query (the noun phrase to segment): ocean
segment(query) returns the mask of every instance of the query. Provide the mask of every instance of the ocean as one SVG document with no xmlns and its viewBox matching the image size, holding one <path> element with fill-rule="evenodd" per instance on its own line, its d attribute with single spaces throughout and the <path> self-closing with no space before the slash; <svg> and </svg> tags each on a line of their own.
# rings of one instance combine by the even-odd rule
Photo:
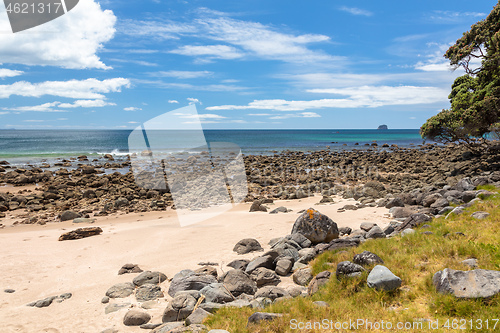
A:
<svg viewBox="0 0 500 333">
<path fill-rule="evenodd" d="M 244 154 L 270 154 L 287 150 L 300 151 L 315 151 L 329 149 L 334 151 L 371 148 L 370 144 L 377 141 L 379 148 L 384 143 L 397 145 L 401 147 L 412 147 L 424 143 L 417 129 L 361 130 L 333 130 L 204 130 L 204 135 L 207 142 L 228 142 L 238 145 Z M 73 157 L 83 155 L 98 157 L 104 154 L 112 154 L 116 156 L 125 156 L 128 152 L 128 138 L 132 130 L 0 130 L 0 159 L 16 163 L 30 163 L 35 164 L 44 160 L 49 162 L 57 159 Z M 166 138 L 170 137 L 177 143 L 187 141 L 193 134 L 188 131 L 155 131 L 154 136 Z"/>
</svg>

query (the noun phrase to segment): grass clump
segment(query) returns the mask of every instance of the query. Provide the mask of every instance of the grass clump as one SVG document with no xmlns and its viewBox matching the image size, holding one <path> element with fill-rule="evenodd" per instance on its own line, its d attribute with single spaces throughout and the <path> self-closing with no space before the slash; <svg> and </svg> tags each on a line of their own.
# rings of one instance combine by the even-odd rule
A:
<svg viewBox="0 0 500 333">
<path fill-rule="evenodd" d="M 325 270 L 335 272 L 336 264 L 345 260 L 352 260 L 353 256 L 366 250 L 379 255 L 391 271 L 402 279 L 403 285 L 394 292 L 377 291 L 368 287 L 366 283 L 367 272 L 357 278 L 337 280 L 333 278 L 313 296 L 304 298 L 300 297 L 275 303 L 262 310 L 223 308 L 206 321 L 206 325 L 211 328 L 225 329 L 232 333 L 245 332 L 304 332 L 349 331 L 363 332 L 378 330 L 374 323 L 391 323 L 393 330 L 403 330 L 407 332 L 420 332 L 424 331 L 443 332 L 458 330 L 468 332 L 493 331 L 494 319 L 500 319 L 500 293 L 490 299 L 458 299 L 451 295 L 444 295 L 436 292 L 432 282 L 432 277 L 437 271 L 447 268 L 462 270 L 471 270 L 461 262 L 466 259 L 475 258 L 480 269 L 500 270 L 500 195 L 496 194 L 472 205 L 459 215 L 437 218 L 427 223 L 430 227 L 417 229 L 415 233 L 403 237 L 397 236 L 393 238 L 369 240 L 357 247 L 345 250 L 327 252 L 317 257 L 311 264 L 314 275 Z M 281 313 L 283 317 L 267 322 L 247 327 L 247 319 L 255 311 Z M 478 221 L 470 216 L 474 211 L 485 211 L 491 214 L 484 219 Z M 335 325 L 356 322 L 362 319 L 364 324 L 360 326 L 344 328 Z M 329 307 L 318 307 L 312 303 L 319 300 L 329 302 Z M 498 192 L 498 190 L 490 186 L 482 186 L 481 189 Z M 406 326 L 401 329 L 395 328 L 398 322 Z M 494 330 L 500 331 L 500 321 Z M 429 230 L 433 234 L 422 234 Z M 301 322 L 303 329 L 298 329 Z"/>
</svg>

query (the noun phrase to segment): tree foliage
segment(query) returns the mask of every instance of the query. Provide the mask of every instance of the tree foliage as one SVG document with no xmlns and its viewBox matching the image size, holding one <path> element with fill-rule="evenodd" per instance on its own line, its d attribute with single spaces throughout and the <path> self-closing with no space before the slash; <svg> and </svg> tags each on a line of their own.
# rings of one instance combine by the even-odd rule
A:
<svg viewBox="0 0 500 333">
<path fill-rule="evenodd" d="M 474 138 L 481 138 L 491 131 L 499 128 L 500 116 L 500 0 L 487 18 L 477 23 L 448 49 L 444 56 L 450 60 L 450 64 L 457 68 L 462 67 L 467 73 L 456 79 L 452 86 L 452 90 L 449 96 L 451 107 L 430 118 L 421 128 L 420 132 L 423 138 L 434 140 L 440 142 L 465 142 L 470 144 L 474 142 Z M 480 60 L 480 66 L 474 69 L 475 59 Z"/>
</svg>

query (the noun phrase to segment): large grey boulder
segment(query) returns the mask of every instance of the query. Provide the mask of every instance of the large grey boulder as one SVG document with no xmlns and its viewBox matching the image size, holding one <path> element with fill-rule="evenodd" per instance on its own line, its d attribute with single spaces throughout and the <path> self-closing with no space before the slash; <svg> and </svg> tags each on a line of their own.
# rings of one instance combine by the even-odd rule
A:
<svg viewBox="0 0 500 333">
<path fill-rule="evenodd" d="M 483 219 L 487 218 L 490 214 L 487 212 L 481 211 L 477 211 L 471 214 L 472 219 L 473 218 L 476 219 Z"/>
<path fill-rule="evenodd" d="M 106 295 L 107 296 L 111 298 L 122 298 L 130 296 L 134 291 L 135 287 L 132 283 L 120 283 L 114 285 L 107 290 Z"/>
<path fill-rule="evenodd" d="M 163 313 L 162 319 L 162 323 L 179 321 L 186 319 L 192 312 L 196 303 L 196 299 L 188 294 L 180 294 L 182 295 L 175 296 L 168 305 L 165 309 Z"/>
<path fill-rule="evenodd" d="M 253 295 L 257 290 L 257 286 L 256 282 L 252 280 L 248 274 L 239 269 L 235 269 L 229 271 L 224 274 L 223 279 L 224 284 L 229 291 L 236 297 L 244 293 L 244 294 Z"/>
<path fill-rule="evenodd" d="M 360 276 L 363 271 L 365 271 L 365 269 L 361 266 L 357 264 L 353 263 L 349 261 L 345 261 L 338 263 L 336 270 L 336 275 L 337 279 L 339 279 L 345 277 L 355 277 Z"/>
<path fill-rule="evenodd" d="M 396 289 L 400 287 L 402 282 L 400 278 L 395 275 L 386 267 L 381 265 L 376 265 L 372 270 L 368 276 L 367 280 L 367 284 L 370 288 L 374 288 L 378 290 L 382 290 L 391 291 Z"/>
<path fill-rule="evenodd" d="M 239 269 L 244 271 L 248 265 L 250 261 L 251 260 L 243 259 L 236 259 L 238 260 L 234 260 L 228 264 L 226 265 L 234 269 Z"/>
<path fill-rule="evenodd" d="M 200 293 L 205 296 L 205 300 L 208 302 L 219 303 L 223 303 L 230 302 L 234 300 L 234 298 L 231 294 L 222 283 L 214 283 L 207 286 L 200 290 Z"/>
<path fill-rule="evenodd" d="M 383 260 L 377 255 L 371 252 L 367 251 L 363 251 L 363 252 L 354 256 L 353 261 L 356 264 L 363 266 L 367 266 L 377 264 L 384 264 Z"/>
<path fill-rule="evenodd" d="M 258 288 L 260 288 L 266 286 L 277 286 L 281 281 L 281 280 L 277 274 L 273 271 L 269 269 L 262 267 L 260 267 L 256 269 L 250 274 L 250 276 L 256 283 Z"/>
<path fill-rule="evenodd" d="M 256 251 L 263 251 L 263 249 L 258 241 L 255 239 L 250 238 L 246 238 L 246 239 L 241 240 L 234 246 L 233 251 L 239 254 L 244 254 Z"/>
<path fill-rule="evenodd" d="M 167 276 L 164 274 L 160 272 L 145 271 L 133 279 L 133 283 L 137 286 L 141 286 L 145 284 L 158 284 L 166 280 Z"/>
<path fill-rule="evenodd" d="M 475 187 L 472 183 L 471 179 L 468 177 L 464 177 L 466 178 L 461 179 L 453 188 L 459 191 L 471 191 L 475 189 Z"/>
<path fill-rule="evenodd" d="M 299 233 L 303 235 L 314 244 L 326 242 L 329 242 L 339 237 L 339 232 L 337 226 L 337 224 L 325 215 L 311 208 L 310 208 L 301 215 L 296 220 L 292 229 L 292 234 Z"/>
<path fill-rule="evenodd" d="M 252 204 L 250 208 L 249 212 L 259 212 L 257 211 L 267 212 L 267 207 L 263 205 L 263 201 L 261 200 L 255 200 Z"/>
<path fill-rule="evenodd" d="M 488 298 L 500 293 L 500 271 L 478 269 L 470 271 L 463 271 L 446 268 L 442 271 L 438 271 L 433 277 L 433 283 L 439 293 L 449 293 L 458 298 Z"/>
<path fill-rule="evenodd" d="M 168 294 L 173 297 L 178 291 L 189 290 L 201 290 L 206 286 L 212 283 L 217 283 L 217 279 L 211 275 L 199 275 L 191 270 L 183 270 L 174 276 L 169 287 Z"/>
</svg>

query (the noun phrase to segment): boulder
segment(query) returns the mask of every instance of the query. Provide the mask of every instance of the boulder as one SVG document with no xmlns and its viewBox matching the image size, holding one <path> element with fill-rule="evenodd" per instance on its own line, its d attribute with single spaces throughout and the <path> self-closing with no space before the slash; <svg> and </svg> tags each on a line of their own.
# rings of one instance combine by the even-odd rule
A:
<svg viewBox="0 0 500 333">
<path fill-rule="evenodd" d="M 125 197 L 121 197 L 116 200 L 115 201 L 115 208 L 119 208 L 128 206 L 129 204 L 129 203 L 128 199 L 124 198 Z"/>
<path fill-rule="evenodd" d="M 194 273 L 200 275 L 211 275 L 215 277 L 216 278 L 218 277 L 218 273 L 216 268 L 211 266 L 205 266 L 195 270 Z"/>
<path fill-rule="evenodd" d="M 164 295 L 159 285 L 149 284 L 144 284 L 137 289 L 135 296 L 138 302 L 144 302 L 164 297 Z"/>
<path fill-rule="evenodd" d="M 406 218 L 415 213 L 416 213 L 416 211 L 410 208 L 406 207 L 394 207 L 390 209 L 389 212 L 392 216 L 392 218 L 397 219 L 402 218 Z"/>
<path fill-rule="evenodd" d="M 263 203 L 262 200 L 255 200 L 252 204 L 249 211 L 252 212 L 257 212 L 261 211 L 263 212 L 267 212 L 267 207 L 261 204 Z"/>
<path fill-rule="evenodd" d="M 291 234 L 298 233 L 303 235 L 314 244 L 326 242 L 329 242 L 339 237 L 339 232 L 337 226 L 337 224 L 328 217 L 313 209 L 310 208 L 296 219 Z"/>
<path fill-rule="evenodd" d="M 429 216 L 425 214 L 421 213 L 415 213 L 410 216 L 400 225 L 396 228 L 396 231 L 401 231 L 408 228 L 414 228 L 419 226 L 424 223 L 429 221 L 433 219 Z"/>
<path fill-rule="evenodd" d="M 470 271 L 463 271 L 446 268 L 442 271 L 438 271 L 433 277 L 433 283 L 439 293 L 447 294 L 451 294 L 458 298 L 489 298 L 499 293 L 500 291 L 500 271 L 478 269 Z"/>
<path fill-rule="evenodd" d="M 233 251 L 241 255 L 244 254 L 256 251 L 263 251 L 263 249 L 260 244 L 256 239 L 248 238 L 246 239 L 241 240 L 234 246 Z"/>
<path fill-rule="evenodd" d="M 381 265 L 376 265 L 369 274 L 367 280 L 367 284 L 370 288 L 374 288 L 378 290 L 392 291 L 400 287 L 402 282 L 400 278 L 395 275 L 386 267 Z"/>
<path fill-rule="evenodd" d="M 168 305 L 165 309 L 163 313 L 162 319 L 162 323 L 179 321 L 186 319 L 193 311 L 196 304 L 196 299 L 188 294 L 180 294 L 182 295 L 175 296 Z"/>
<path fill-rule="evenodd" d="M 355 264 L 349 261 L 345 261 L 338 263 L 336 270 L 336 275 L 337 279 L 340 279 L 346 277 L 355 277 L 360 276 L 363 271 L 365 271 L 365 269 L 361 266 L 357 264 Z"/>
<path fill-rule="evenodd" d="M 384 264 L 383 260 L 377 255 L 371 252 L 367 251 L 363 251 L 363 252 L 354 256 L 353 261 L 356 264 L 363 266 L 367 266 L 377 264 Z"/>
<path fill-rule="evenodd" d="M 85 228 L 80 228 L 63 234 L 59 237 L 59 241 L 71 240 L 75 240 L 93 236 L 101 234 L 104 231 L 99 227 L 87 227 Z"/>
<path fill-rule="evenodd" d="M 217 279 L 211 275 L 199 275 L 190 270 L 183 270 L 175 275 L 172 280 L 169 287 L 168 294 L 173 297 L 178 291 L 189 290 L 201 290 L 206 286 L 212 283 L 217 283 Z"/>
<path fill-rule="evenodd" d="M 243 259 L 237 259 L 227 264 L 227 266 L 235 269 L 239 269 L 244 271 L 248 265 L 250 261 L 251 260 Z"/>
<path fill-rule="evenodd" d="M 271 211 L 269 214 L 270 214 L 287 213 L 288 211 L 289 210 L 285 207 L 283 206 L 279 206 L 281 207 L 278 207 Z"/>
<path fill-rule="evenodd" d="M 275 272 L 280 276 L 284 276 L 288 275 L 291 270 L 293 266 L 294 262 L 293 258 L 289 257 L 282 257 L 277 259 L 276 264 Z"/>
<path fill-rule="evenodd" d="M 381 238 L 385 238 L 386 236 L 386 235 L 382 229 L 378 226 L 375 226 L 369 230 L 365 236 L 366 239 L 372 239 Z"/>
<path fill-rule="evenodd" d="M 150 321 L 151 317 L 149 314 L 143 311 L 133 309 L 128 311 L 125 315 L 123 320 L 123 324 L 126 326 L 139 326 L 145 324 Z"/>
<path fill-rule="evenodd" d="M 313 279 L 312 273 L 312 269 L 309 267 L 305 267 L 294 272 L 292 276 L 293 281 L 298 285 L 303 286 L 307 286 L 309 282 Z"/>
<path fill-rule="evenodd" d="M 60 220 L 63 221 L 73 220 L 82 216 L 78 213 L 74 211 L 70 210 L 65 210 L 67 211 L 62 212 L 60 216 Z"/>
<path fill-rule="evenodd" d="M 247 274 L 251 274 L 255 269 L 259 267 L 263 267 L 274 270 L 275 268 L 275 261 L 279 254 L 277 251 L 272 251 L 267 252 L 263 255 L 252 260 L 248 265 L 245 271 Z"/>
<path fill-rule="evenodd" d="M 402 199 L 400 198 L 394 198 L 389 200 L 385 207 L 389 209 L 395 207 L 404 207 L 404 203 Z"/>
<path fill-rule="evenodd" d="M 91 224 L 95 222 L 97 220 L 93 218 L 75 218 L 73 221 L 73 223 L 80 224 L 80 223 L 85 224 Z"/>
<path fill-rule="evenodd" d="M 186 325 L 199 324 L 200 324 L 208 317 L 212 315 L 211 313 L 201 308 L 197 308 L 195 311 L 186 318 Z"/>
<path fill-rule="evenodd" d="M 274 301 L 274 300 L 278 298 L 290 296 L 288 292 L 282 288 L 274 286 L 266 286 L 261 288 L 256 292 L 255 297 L 256 298 L 261 297 L 268 298 Z"/>
<path fill-rule="evenodd" d="M 107 290 L 106 295 L 107 296 L 111 298 L 122 298 L 130 296 L 134 291 L 135 287 L 132 283 L 126 282 L 128 283 L 122 283 L 116 284 L 111 287 Z"/>
<path fill-rule="evenodd" d="M 137 286 L 141 286 L 145 284 L 158 284 L 166 280 L 167 276 L 164 274 L 160 272 L 145 271 L 133 279 L 133 283 Z"/>
<path fill-rule="evenodd" d="M 360 224 L 360 229 L 366 232 L 368 232 L 377 225 L 376 223 L 368 222 L 364 222 Z"/>
<path fill-rule="evenodd" d="M 291 240 L 298 244 L 301 248 L 307 248 L 311 246 L 312 244 L 310 240 L 302 234 L 300 233 L 293 233 L 284 237 L 287 240 Z"/>
<path fill-rule="evenodd" d="M 224 274 L 223 279 L 224 284 L 229 291 L 236 297 L 244 293 L 244 294 L 253 295 L 257 290 L 257 286 L 256 282 L 251 279 L 250 276 L 241 270 L 237 269 L 228 271 Z"/>
<path fill-rule="evenodd" d="M 205 300 L 208 302 L 219 303 L 223 303 L 230 302 L 234 300 L 234 298 L 231 294 L 222 283 L 212 283 L 200 290 L 200 293 L 205 296 Z"/>
<path fill-rule="evenodd" d="M 260 267 L 256 269 L 250 274 L 250 278 L 256 282 L 258 288 L 271 285 L 272 286 L 277 286 L 281 281 L 281 280 L 277 274 L 273 271 L 269 269 L 262 267 Z"/>
<path fill-rule="evenodd" d="M 466 178 L 461 179 L 453 188 L 459 191 L 471 191 L 475 189 L 475 187 L 472 183 L 471 179 L 468 177 L 464 177 Z"/>
<path fill-rule="evenodd" d="M 312 295 L 316 293 L 319 289 L 320 287 L 324 285 L 330 280 L 332 273 L 329 271 L 323 271 L 318 274 L 313 278 L 309 284 L 308 289 L 308 295 Z"/>
</svg>

